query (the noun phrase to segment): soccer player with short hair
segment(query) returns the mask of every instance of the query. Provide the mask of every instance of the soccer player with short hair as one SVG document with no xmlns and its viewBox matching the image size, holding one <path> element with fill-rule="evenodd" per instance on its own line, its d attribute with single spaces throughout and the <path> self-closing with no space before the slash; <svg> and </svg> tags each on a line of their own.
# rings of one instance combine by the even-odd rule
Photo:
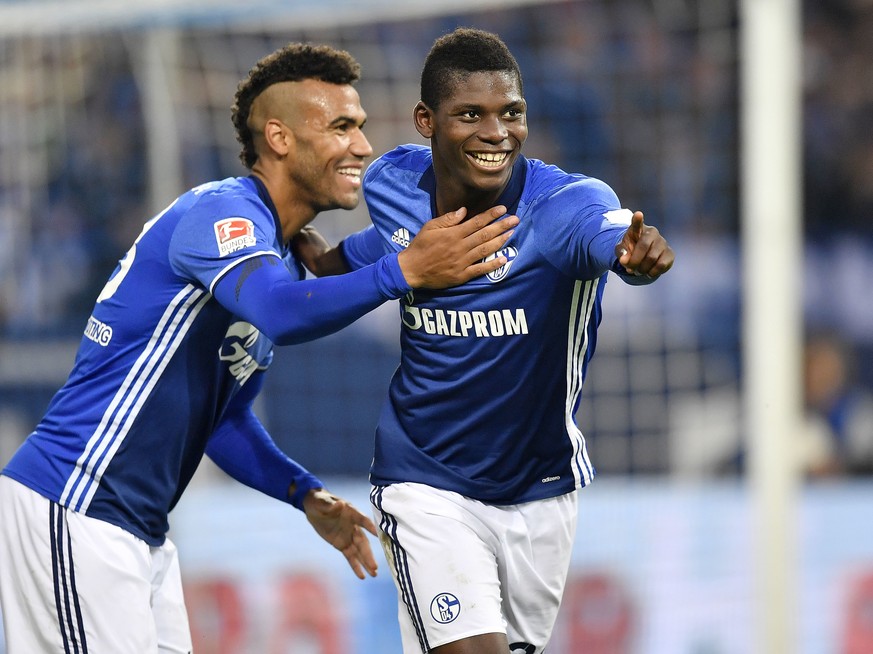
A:
<svg viewBox="0 0 873 654">
<path fill-rule="evenodd" d="M 371 520 L 323 488 L 322 482 L 278 449 L 251 408 L 272 358 L 273 344 L 291 344 L 333 333 L 389 299 L 399 298 L 414 288 L 450 286 L 495 270 L 503 260 L 480 261 L 503 246 L 516 219 L 493 221 L 501 212 L 486 212 L 460 224 L 465 212 L 453 212 L 429 222 L 402 253 L 388 253 L 349 275 L 307 281 L 290 243 L 322 210 L 356 207 L 363 163 L 373 152 L 362 130 L 366 117 L 354 86 L 360 67 L 348 53 L 324 46 L 289 44 L 259 61 L 238 88 L 232 117 L 249 175 L 206 183 L 181 195 L 146 225 L 101 292 L 86 327 L 70 377 L 55 396 L 42 420 L 3 470 L 0 481 L 0 595 L 8 651 L 13 654 L 55 651 L 140 654 L 192 651 L 176 549 L 166 537 L 169 516 L 205 453 L 235 479 L 304 511 L 317 533 L 343 553 L 357 577 L 376 574 L 376 563 L 364 530 L 376 532 Z"/>
<path fill-rule="evenodd" d="M 439 654 L 539 654 L 548 645 L 567 577 L 577 521 L 577 490 L 591 482 L 595 472 L 575 416 L 601 316 L 601 301 L 609 271 L 630 284 L 648 284 L 670 269 L 675 255 L 657 229 L 644 223 L 642 213 L 623 209 L 614 191 L 602 181 L 563 170 L 520 154 L 528 132 L 520 68 L 505 44 L 494 34 L 463 28 L 436 40 L 421 73 L 421 99 L 414 109 L 414 125 L 431 146 L 403 145 L 373 161 L 364 176 L 364 194 L 374 226 L 350 236 L 311 264 L 321 274 L 361 268 L 387 252 L 401 252 L 431 214 L 464 207 L 471 212 L 499 204 L 521 220 L 501 253 L 507 262 L 494 271 L 446 291 L 414 290 L 400 300 L 402 358 L 378 424 L 371 474 L 373 504 L 382 543 L 397 584 L 403 651 Z"/>
</svg>

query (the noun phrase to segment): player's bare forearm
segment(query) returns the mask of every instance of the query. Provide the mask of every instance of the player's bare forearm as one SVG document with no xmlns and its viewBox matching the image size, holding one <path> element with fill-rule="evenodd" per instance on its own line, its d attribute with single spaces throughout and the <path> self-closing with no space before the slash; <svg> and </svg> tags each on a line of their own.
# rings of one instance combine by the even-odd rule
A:
<svg viewBox="0 0 873 654">
<path fill-rule="evenodd" d="M 425 224 L 407 248 L 399 253 L 398 259 L 403 275 L 412 288 L 427 288 L 438 289 L 458 285 L 497 269 L 507 261 L 500 256 L 485 262 L 486 257 L 499 251 L 512 234 L 512 229 L 520 221 L 515 215 L 496 220 L 506 213 L 506 207 L 496 206 L 465 221 L 466 209 L 462 208 L 431 220 Z"/>
<path fill-rule="evenodd" d="M 656 279 L 669 270 L 673 266 L 675 255 L 671 247 L 656 227 L 645 224 L 643 213 L 638 211 L 633 214 L 631 222 L 622 239 L 616 246 L 615 253 L 627 273 L 637 276 L 644 276 L 650 279 Z"/>
</svg>

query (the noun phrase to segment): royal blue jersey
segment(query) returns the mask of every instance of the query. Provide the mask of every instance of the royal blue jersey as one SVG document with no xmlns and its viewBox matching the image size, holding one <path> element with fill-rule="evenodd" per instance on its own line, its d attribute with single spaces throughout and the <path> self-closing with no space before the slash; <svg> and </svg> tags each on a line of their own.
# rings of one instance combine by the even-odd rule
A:
<svg viewBox="0 0 873 654">
<path fill-rule="evenodd" d="M 502 252 L 508 260 L 502 268 L 456 288 L 440 291 L 415 290 L 400 301 L 401 363 L 390 383 L 388 398 L 378 422 L 371 480 L 377 486 L 406 481 L 423 483 L 496 504 L 518 503 L 562 494 L 589 483 L 595 474 L 575 418 L 587 369 L 595 348 L 603 291 L 609 269 L 624 276 L 614 251 L 630 221 L 631 212 L 622 209 L 614 192 L 603 182 L 522 157 L 515 163 L 510 184 L 499 201 L 521 220 Z M 436 212 L 435 185 L 430 148 L 408 144 L 392 151 L 373 162 L 364 177 L 364 193 L 374 226 L 348 237 L 341 246 L 352 269 L 365 264 L 388 251 L 400 251 Z"/>
<path fill-rule="evenodd" d="M 254 176 L 208 183 L 187 192 L 147 224 L 102 291 L 87 324 L 70 377 L 51 402 L 42 420 L 2 472 L 62 505 L 119 526 L 155 546 L 164 541 L 169 513 L 188 483 L 215 433 L 217 461 L 227 461 L 227 470 L 243 461 L 255 461 L 263 470 L 238 469 L 237 478 L 285 500 L 292 477 L 266 481 L 258 478 L 282 465 L 278 448 L 248 443 L 239 446 L 237 436 L 250 439 L 263 429 L 250 412 L 251 396 L 237 407 L 233 401 L 247 382 L 270 365 L 274 339 L 295 342 L 336 330 L 389 298 L 397 298 L 408 290 L 395 261 L 385 260 L 372 269 L 373 275 L 302 281 L 303 271 L 284 242 L 277 214 L 264 185 Z"/>
</svg>

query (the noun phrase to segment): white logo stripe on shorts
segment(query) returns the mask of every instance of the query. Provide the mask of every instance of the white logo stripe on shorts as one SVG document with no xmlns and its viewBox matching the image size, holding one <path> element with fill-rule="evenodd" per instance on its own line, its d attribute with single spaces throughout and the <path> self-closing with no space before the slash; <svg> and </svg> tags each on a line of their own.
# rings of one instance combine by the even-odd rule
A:
<svg viewBox="0 0 873 654">
<path fill-rule="evenodd" d="M 375 486 L 371 491 L 370 498 L 373 505 L 379 512 L 381 516 L 379 527 L 386 535 L 390 542 L 392 555 L 388 564 L 393 565 L 395 578 L 398 584 L 403 602 L 406 606 L 417 635 L 422 652 L 430 652 L 426 634 L 408 571 L 408 562 L 406 552 L 400 545 L 397 538 L 397 520 L 383 509 L 382 500 L 382 493 L 385 487 Z"/>
<path fill-rule="evenodd" d="M 66 530 L 65 509 L 54 502 L 50 502 L 49 524 L 52 552 L 52 566 L 55 600 L 59 629 L 62 636 L 65 654 L 87 654 L 88 650 L 80 605 L 75 580 L 71 542 L 68 530 Z"/>
</svg>

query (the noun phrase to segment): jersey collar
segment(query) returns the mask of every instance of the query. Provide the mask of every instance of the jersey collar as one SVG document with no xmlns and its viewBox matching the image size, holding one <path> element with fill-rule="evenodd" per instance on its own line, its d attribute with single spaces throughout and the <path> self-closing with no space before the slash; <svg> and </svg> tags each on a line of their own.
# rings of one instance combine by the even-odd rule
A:
<svg viewBox="0 0 873 654">
<path fill-rule="evenodd" d="M 254 175 L 247 176 L 253 183 L 259 197 L 271 213 L 273 217 L 276 230 L 277 241 L 284 249 L 286 246 L 283 237 L 282 228 L 278 213 L 266 187 L 260 179 Z"/>
<path fill-rule="evenodd" d="M 524 187 L 528 168 L 526 158 L 520 155 L 513 166 L 512 174 L 509 183 L 495 204 L 507 206 L 507 214 L 515 214 L 517 210 Z M 437 217 L 436 200 L 436 186 L 434 169 L 432 162 L 424 172 L 418 184 L 418 188 L 428 193 L 430 200 L 432 217 Z"/>
</svg>

